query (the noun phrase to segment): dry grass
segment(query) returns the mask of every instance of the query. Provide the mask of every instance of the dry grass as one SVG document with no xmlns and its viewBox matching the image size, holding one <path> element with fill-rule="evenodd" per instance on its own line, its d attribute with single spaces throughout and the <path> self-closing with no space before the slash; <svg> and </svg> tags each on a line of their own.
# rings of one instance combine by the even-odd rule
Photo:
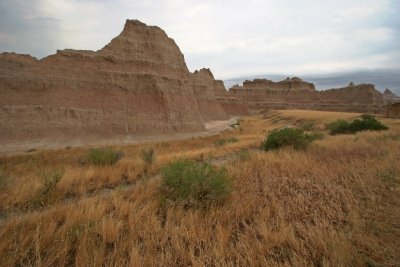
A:
<svg viewBox="0 0 400 267">
<path fill-rule="evenodd" d="M 311 120 L 321 124 L 340 118 L 353 118 L 356 114 L 296 111 L 281 111 L 279 121 L 254 117 L 245 118 L 240 124 L 240 129 L 224 132 L 216 136 L 169 142 L 117 147 L 125 156 L 113 166 L 96 167 L 82 161 L 87 149 L 76 149 L 40 152 L 23 156 L 0 158 L 2 176 L 6 177 L 7 184 L 0 189 L 0 208 L 3 214 L 0 224 L 0 257 L 4 266 L 61 266 L 65 265 L 90 266 L 184 266 L 188 265 L 197 266 L 261 266 L 397 266 L 400 261 L 400 163 L 400 121 L 391 119 L 383 120 L 391 128 L 385 132 L 365 132 L 354 135 L 328 136 L 314 143 L 305 151 L 286 149 L 270 152 L 256 150 L 269 130 L 302 120 Z M 175 159 L 182 158 L 210 161 L 221 158 L 227 159 L 224 164 L 235 183 L 233 192 L 224 204 L 205 209 L 184 209 L 180 207 L 164 207 L 159 203 L 160 168 Z M 51 191 L 45 189 L 43 173 L 61 170 L 63 175 Z M 139 152 L 150 147 L 155 148 L 156 160 L 145 172 L 145 165 Z M 216 140 L 231 138 L 236 137 L 239 141 L 215 148 Z M 243 151 L 249 151 L 243 160 L 234 156 Z"/>
<path fill-rule="evenodd" d="M 354 118 L 359 116 L 361 114 L 354 113 L 336 112 L 322 111 L 300 110 L 280 110 L 279 113 L 286 117 L 293 119 L 307 120 L 311 120 L 320 123 L 328 123 L 337 120 L 337 119 L 350 120 Z"/>
</svg>

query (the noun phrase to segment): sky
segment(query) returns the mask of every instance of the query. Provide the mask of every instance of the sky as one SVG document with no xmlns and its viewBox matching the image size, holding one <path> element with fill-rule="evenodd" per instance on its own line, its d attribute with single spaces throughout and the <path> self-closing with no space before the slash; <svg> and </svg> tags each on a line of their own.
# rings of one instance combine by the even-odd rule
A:
<svg viewBox="0 0 400 267">
<path fill-rule="evenodd" d="M 262 73 L 291 73 L 296 75 L 341 72 L 368 69 L 400 69 L 400 0 L 337 0 L 333 1 L 307 0 L 298 1 L 280 0 L 145 0 L 0 0 L 0 52 L 14 52 L 32 55 L 39 58 L 55 53 L 57 49 L 69 48 L 91 50 L 99 50 L 122 31 L 126 19 L 137 19 L 149 25 L 159 26 L 176 42 L 185 56 L 186 62 L 190 71 L 205 67 L 211 69 L 217 79 L 226 79 Z"/>
</svg>

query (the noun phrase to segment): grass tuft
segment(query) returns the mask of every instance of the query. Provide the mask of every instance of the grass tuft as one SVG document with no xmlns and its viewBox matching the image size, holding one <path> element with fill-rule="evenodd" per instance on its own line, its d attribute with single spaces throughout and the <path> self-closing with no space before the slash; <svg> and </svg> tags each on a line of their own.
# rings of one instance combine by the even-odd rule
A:
<svg viewBox="0 0 400 267">
<path fill-rule="evenodd" d="M 214 142 L 215 147 L 220 147 L 230 143 L 235 143 L 239 141 L 239 139 L 235 137 L 231 137 L 229 138 L 223 139 L 219 139 Z"/>
<path fill-rule="evenodd" d="M 154 149 L 153 148 L 149 148 L 147 149 L 142 149 L 140 153 L 142 159 L 147 166 L 151 165 L 155 162 L 156 158 L 156 154 Z"/>
<path fill-rule="evenodd" d="M 110 148 L 93 148 L 88 151 L 87 156 L 87 160 L 92 164 L 98 166 L 112 165 L 115 164 L 118 160 L 122 158 L 123 154 L 120 152 L 115 151 Z"/>
<path fill-rule="evenodd" d="M 231 180 L 228 176 L 226 170 L 223 168 L 217 168 L 205 162 L 198 162 L 186 160 L 178 160 L 162 168 L 162 195 L 164 199 L 167 199 L 176 203 L 180 203 L 187 207 L 202 205 L 207 205 L 213 202 L 219 202 L 225 199 L 230 193 L 232 189 Z"/>
<path fill-rule="evenodd" d="M 248 150 L 244 150 L 244 149 L 237 152 L 237 156 L 238 160 L 242 162 L 245 161 L 250 160 L 251 158 L 251 154 Z"/>
<path fill-rule="evenodd" d="M 316 128 L 316 126 L 314 122 L 310 121 L 306 121 L 302 123 L 300 127 L 300 129 L 302 129 L 304 131 L 314 131 Z"/>
<path fill-rule="evenodd" d="M 42 176 L 43 183 L 45 187 L 44 193 L 47 193 L 51 191 L 56 185 L 63 175 L 63 171 L 61 170 L 49 170 L 51 171 L 46 171 L 42 173 L 41 178 Z"/>
<path fill-rule="evenodd" d="M 7 186 L 9 181 L 8 177 L 4 174 L 2 170 L 0 168 L 0 190 L 2 190 L 6 189 Z"/>
</svg>

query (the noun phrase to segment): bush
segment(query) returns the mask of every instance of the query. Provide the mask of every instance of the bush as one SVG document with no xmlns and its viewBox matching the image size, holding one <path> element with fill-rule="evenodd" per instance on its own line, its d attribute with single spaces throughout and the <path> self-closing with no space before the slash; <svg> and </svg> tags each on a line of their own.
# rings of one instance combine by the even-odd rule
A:
<svg viewBox="0 0 400 267">
<path fill-rule="evenodd" d="M 332 135 L 338 134 L 342 134 L 355 133 L 360 131 L 371 130 L 378 131 L 382 130 L 386 130 L 389 128 L 383 124 L 374 117 L 370 115 L 366 114 L 365 114 L 361 116 L 361 121 L 360 119 L 356 119 L 354 120 L 350 123 L 346 121 L 342 120 L 338 120 L 327 125 L 329 130 Z"/>
<path fill-rule="evenodd" d="M 217 148 L 218 147 L 225 145 L 229 143 L 234 143 L 238 142 L 238 138 L 234 137 L 230 137 L 232 138 L 223 139 L 219 139 L 214 142 L 214 144 Z"/>
<path fill-rule="evenodd" d="M 295 128 L 284 128 L 279 130 L 274 130 L 271 132 L 269 134 L 262 144 L 262 148 L 266 151 L 280 148 L 286 146 L 291 146 L 295 149 L 305 149 L 308 145 L 308 144 L 317 139 L 323 138 L 322 136 L 316 133 L 312 134 L 307 134 L 303 132 L 303 130 Z"/>
<path fill-rule="evenodd" d="M 331 123 L 327 125 L 327 127 L 332 135 L 342 133 L 349 133 L 350 126 L 349 122 L 348 122 L 344 120 L 338 120 L 336 121 Z"/>
<path fill-rule="evenodd" d="M 120 152 L 115 151 L 110 148 L 94 148 L 89 150 L 87 156 L 87 160 L 92 164 L 98 166 L 102 166 L 115 164 L 120 158 L 124 155 Z"/>
<path fill-rule="evenodd" d="M 354 132 L 368 130 L 380 131 L 381 130 L 386 130 L 389 128 L 383 124 L 374 117 L 370 115 L 364 113 L 361 117 L 362 120 L 357 119 L 353 121 L 350 125 L 351 131 Z"/>
<path fill-rule="evenodd" d="M 186 160 L 178 160 L 162 168 L 162 191 L 164 199 L 168 199 L 174 202 L 183 204 L 187 207 L 192 206 L 208 204 L 212 202 L 219 202 L 226 198 L 231 191 L 231 180 L 227 175 L 226 169 L 222 168 L 218 169 L 207 163 L 203 162 L 197 162 Z"/>
</svg>

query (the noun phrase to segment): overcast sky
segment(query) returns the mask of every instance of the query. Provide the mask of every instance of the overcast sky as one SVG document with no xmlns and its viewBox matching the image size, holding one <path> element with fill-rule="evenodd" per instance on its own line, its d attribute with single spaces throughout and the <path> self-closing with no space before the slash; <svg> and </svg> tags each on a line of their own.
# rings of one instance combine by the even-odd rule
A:
<svg viewBox="0 0 400 267">
<path fill-rule="evenodd" d="M 216 78 L 223 79 L 240 76 L 268 73 L 283 73 L 304 74 L 382 68 L 393 68 L 400 69 L 400 0 L 338 0 L 332 1 L 310 0 L 175 0 L 112 0 L 0 0 L 0 52 L 6 51 L 31 54 L 39 58 L 55 53 L 57 49 L 68 48 L 98 50 L 121 32 L 126 19 L 138 19 L 147 24 L 162 27 L 170 37 L 174 39 L 184 54 L 188 66 L 191 71 L 204 67 L 211 68 Z"/>
</svg>

